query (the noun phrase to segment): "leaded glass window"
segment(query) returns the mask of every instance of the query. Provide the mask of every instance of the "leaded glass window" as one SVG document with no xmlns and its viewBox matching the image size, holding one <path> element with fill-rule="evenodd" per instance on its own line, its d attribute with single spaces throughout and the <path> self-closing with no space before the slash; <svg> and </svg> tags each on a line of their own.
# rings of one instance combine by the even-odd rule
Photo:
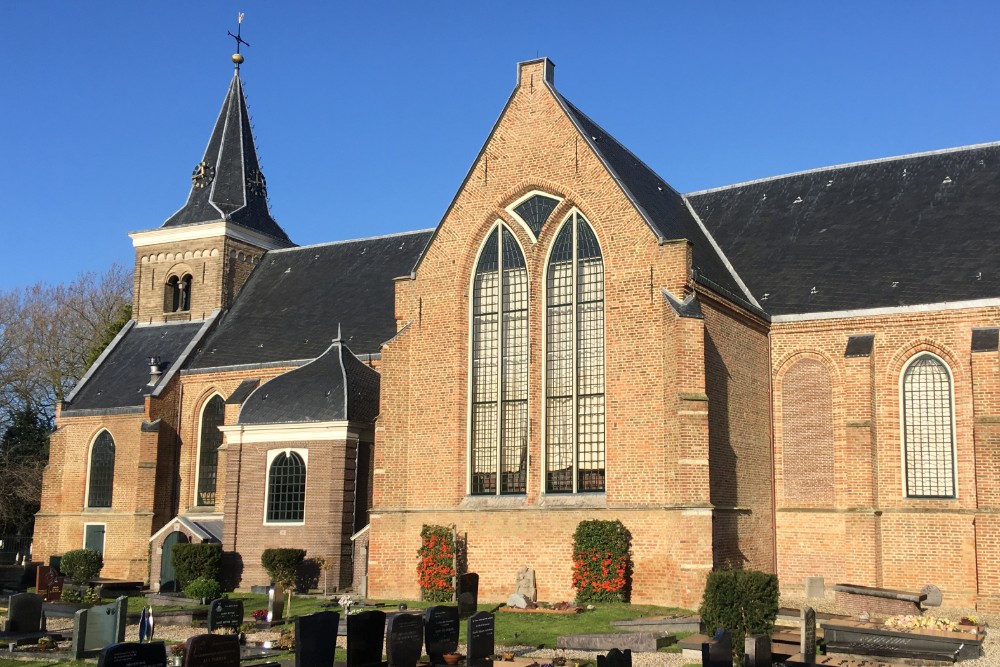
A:
<svg viewBox="0 0 1000 667">
<path fill-rule="evenodd" d="M 538 237 L 542 227 L 549 217 L 552 212 L 559 203 L 559 200 L 540 194 L 535 194 L 524 201 L 514 208 L 514 212 L 529 226 L 536 238 Z"/>
<path fill-rule="evenodd" d="M 267 522 L 304 522 L 304 506 L 306 479 L 306 468 L 304 460 L 297 452 L 280 452 L 270 464 L 268 479 Z"/>
<path fill-rule="evenodd" d="M 115 445 L 111 434 L 105 430 L 100 433 L 95 440 L 92 448 L 89 475 L 89 489 L 87 506 L 93 508 L 110 508 L 112 504 L 115 458 Z"/>
<path fill-rule="evenodd" d="M 527 477 L 528 318 L 528 285 L 525 259 L 513 235 L 506 227 L 498 226 L 490 234 L 482 250 L 474 278 L 472 313 L 472 355 L 471 494 L 525 494 Z"/>
<path fill-rule="evenodd" d="M 906 480 L 906 493 L 908 497 L 955 497 L 955 472 L 953 438 L 954 427 L 952 407 L 952 389 L 950 372 L 942 361 L 929 354 L 922 354 L 907 367 L 903 379 L 903 428 Z"/>
<path fill-rule="evenodd" d="M 218 450 L 223 441 L 223 434 L 218 428 L 224 424 L 225 403 L 220 396 L 215 395 L 206 403 L 202 413 L 199 447 L 197 505 L 204 506 L 215 506 L 218 471 Z"/>
<path fill-rule="evenodd" d="M 547 267 L 546 280 L 546 379 L 545 458 L 546 492 L 597 492 L 605 490 L 605 386 L 604 271 L 602 254 L 592 228 L 582 215 L 574 213 L 557 234 Z"/>
</svg>

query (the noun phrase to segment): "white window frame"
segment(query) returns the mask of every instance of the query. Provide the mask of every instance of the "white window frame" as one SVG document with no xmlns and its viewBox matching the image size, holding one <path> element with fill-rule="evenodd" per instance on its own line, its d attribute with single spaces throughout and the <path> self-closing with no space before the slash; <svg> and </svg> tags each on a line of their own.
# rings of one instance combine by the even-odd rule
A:
<svg viewBox="0 0 1000 667">
<path fill-rule="evenodd" d="M 266 451 L 265 481 L 262 525 L 269 526 L 303 526 L 306 521 L 306 510 L 308 498 L 308 489 L 309 471 L 308 456 L 309 450 L 304 448 L 279 448 Z M 268 512 L 270 487 L 271 466 L 275 458 L 282 454 L 288 455 L 294 453 L 301 457 L 306 468 L 306 486 L 303 499 L 303 521 L 267 521 Z"/>
<path fill-rule="evenodd" d="M 526 221 L 521 218 L 515 211 L 516 207 L 532 197 L 538 195 L 553 199 L 558 202 L 553 209 L 554 214 L 563 202 L 564 198 L 545 191 L 534 189 L 519 198 L 505 208 L 505 211 L 510 215 L 512 219 L 518 222 L 526 233 L 527 237 L 531 239 L 533 244 L 536 244 L 541 234 L 541 229 L 538 236 L 535 235 Z"/>
<path fill-rule="evenodd" d="M 956 391 L 954 374 L 949 363 L 939 355 L 925 350 L 916 352 L 908 359 L 899 372 L 898 383 L 898 390 L 901 486 L 902 498 L 906 500 L 921 501 L 951 501 L 959 499 L 959 485 L 957 443 L 957 416 L 955 408 L 955 395 Z M 904 397 L 904 389 L 905 379 L 910 368 L 922 356 L 930 356 L 937 360 L 944 368 L 948 376 L 949 382 L 951 426 L 951 446 L 952 470 L 954 494 L 950 496 L 931 496 L 909 495 L 908 490 L 907 462 L 906 419 L 906 407 Z"/>
</svg>

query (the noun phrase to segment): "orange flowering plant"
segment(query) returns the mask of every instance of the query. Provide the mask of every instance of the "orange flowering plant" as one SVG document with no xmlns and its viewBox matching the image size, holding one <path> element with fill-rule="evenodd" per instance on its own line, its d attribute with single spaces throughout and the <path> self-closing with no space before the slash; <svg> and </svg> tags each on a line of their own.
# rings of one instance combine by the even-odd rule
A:
<svg viewBox="0 0 1000 667">
<path fill-rule="evenodd" d="M 419 559 L 417 568 L 418 580 L 423 600 L 439 602 L 450 601 L 453 596 L 453 587 L 455 548 L 454 540 L 451 528 L 438 525 L 423 525 L 421 531 L 421 546 L 418 552 Z"/>
<path fill-rule="evenodd" d="M 621 521 L 590 520 L 581 522 L 574 533 L 572 583 L 577 592 L 577 602 L 625 602 L 629 601 L 631 577 L 630 546 L 631 535 Z"/>
</svg>

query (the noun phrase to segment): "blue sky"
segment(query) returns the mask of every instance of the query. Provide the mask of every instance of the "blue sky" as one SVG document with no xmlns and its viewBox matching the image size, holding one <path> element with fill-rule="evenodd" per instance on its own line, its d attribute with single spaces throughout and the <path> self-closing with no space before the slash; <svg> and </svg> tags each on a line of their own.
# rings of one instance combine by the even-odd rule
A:
<svg viewBox="0 0 1000 667">
<path fill-rule="evenodd" d="M 1000 140 L 999 40 L 1000 3 L 992 2 L 577 2 L 416 2 L 57 2 L 43 1 L 0 4 L 0 220 L 8 267 L 0 291 L 41 281 L 58 282 L 134 258 L 127 232 L 157 227 L 183 203 L 230 79 L 235 17 L 243 10 L 246 63 L 242 71 L 274 216 L 296 243 L 306 244 L 436 226 L 513 88 L 516 62 L 546 55 L 556 63 L 556 88 L 682 192 L 834 164 Z"/>
</svg>

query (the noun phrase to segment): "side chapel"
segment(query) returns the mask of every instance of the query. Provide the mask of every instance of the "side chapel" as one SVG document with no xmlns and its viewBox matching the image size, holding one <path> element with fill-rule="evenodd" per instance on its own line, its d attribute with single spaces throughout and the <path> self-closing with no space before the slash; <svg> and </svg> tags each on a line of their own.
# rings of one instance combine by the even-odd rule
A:
<svg viewBox="0 0 1000 667">
<path fill-rule="evenodd" d="M 574 529 L 585 518 L 621 519 L 632 533 L 633 601 L 696 606 L 709 569 L 727 564 L 778 572 L 783 590 L 801 589 L 804 577 L 899 588 L 939 585 L 949 603 L 1000 610 L 1000 577 L 989 567 L 1000 555 L 1000 401 L 1000 143 L 825 168 L 688 194 L 679 193 L 558 91 L 550 59 L 519 63 L 514 90 L 441 221 L 431 230 L 297 247 L 271 216 L 237 66 L 185 204 L 159 227 L 130 234 L 136 251 L 133 321 L 127 324 L 60 407 L 35 530 L 35 559 L 88 545 L 104 553 L 104 576 L 144 580 L 162 591 L 175 587 L 169 553 L 175 543 L 195 540 L 221 543 L 231 584 L 243 588 L 266 582 L 259 555 L 268 546 L 295 546 L 327 561 L 329 591 L 364 585 L 372 598 L 417 598 L 416 553 L 422 524 L 454 524 L 467 541 L 468 568 L 479 573 L 483 599 L 505 599 L 520 566 L 534 567 L 542 600 L 572 598 L 570 548 Z"/>
</svg>

